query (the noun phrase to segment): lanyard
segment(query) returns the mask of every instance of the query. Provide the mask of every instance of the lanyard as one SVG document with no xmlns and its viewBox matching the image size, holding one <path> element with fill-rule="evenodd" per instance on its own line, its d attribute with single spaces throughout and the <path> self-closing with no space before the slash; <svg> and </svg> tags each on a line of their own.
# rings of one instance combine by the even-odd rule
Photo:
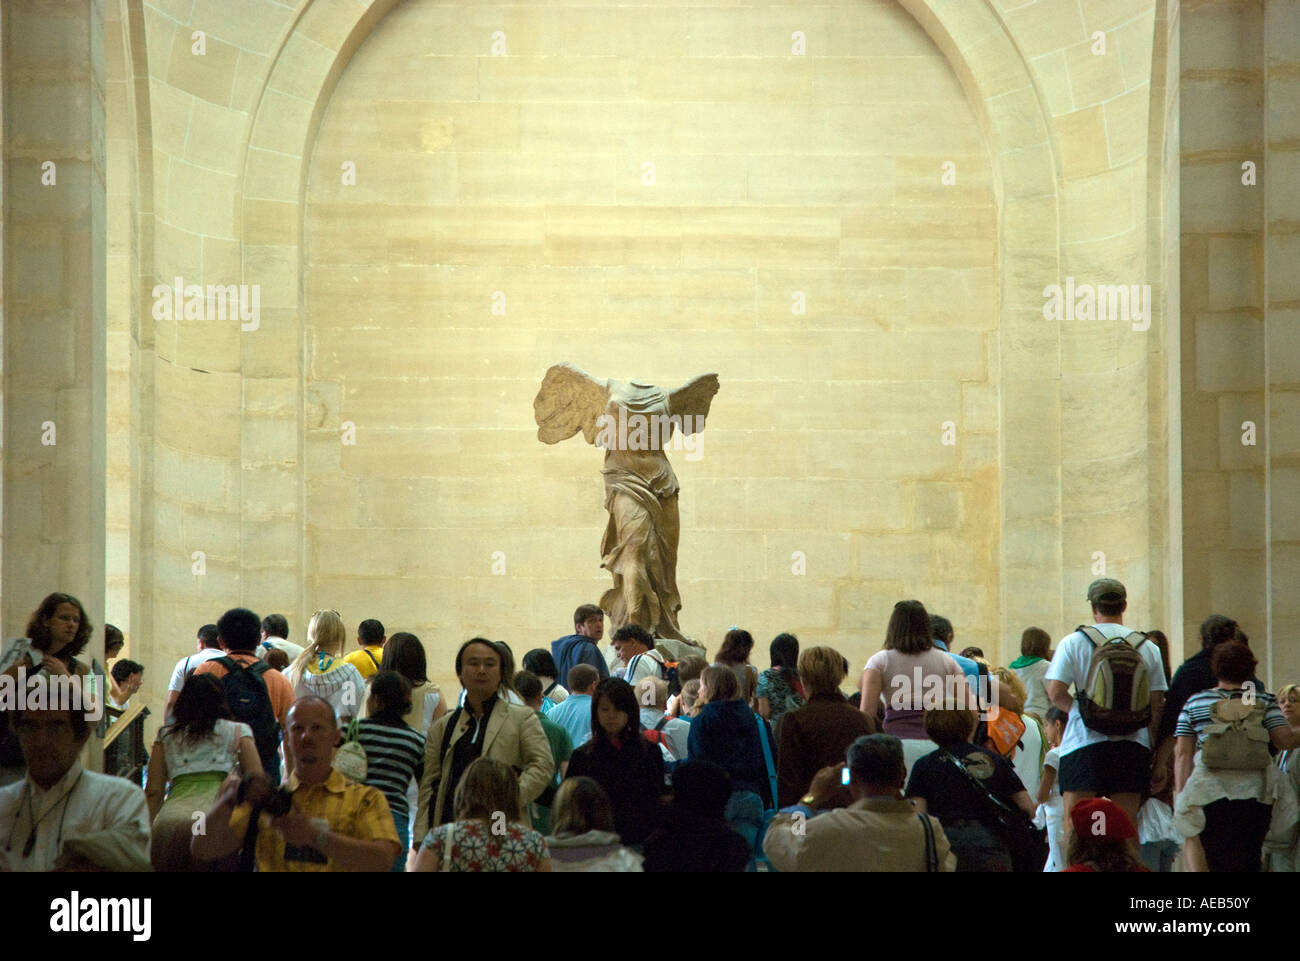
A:
<svg viewBox="0 0 1300 961">
<path fill-rule="evenodd" d="M 76 789 L 84 775 L 84 768 L 67 792 L 52 804 L 40 818 L 35 818 L 34 805 L 30 790 L 30 782 L 25 786 L 24 795 L 28 805 L 29 819 L 33 821 L 28 838 L 22 850 L 22 859 L 30 858 L 35 846 L 39 825 L 62 803 L 63 811 L 60 818 L 56 846 L 56 851 L 61 844 L 62 832 L 71 795 Z M 12 851 L 13 832 L 16 828 L 17 819 L 16 816 L 6 846 L 6 851 Z"/>
</svg>

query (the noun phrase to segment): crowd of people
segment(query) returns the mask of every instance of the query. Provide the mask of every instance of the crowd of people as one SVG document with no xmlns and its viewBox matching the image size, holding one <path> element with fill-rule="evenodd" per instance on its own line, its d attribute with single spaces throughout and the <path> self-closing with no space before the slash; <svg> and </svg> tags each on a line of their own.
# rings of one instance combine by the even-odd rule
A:
<svg viewBox="0 0 1300 961">
<path fill-rule="evenodd" d="M 840 652 L 780 633 L 771 640 L 767 669 L 754 664 L 754 638 L 738 626 L 727 631 L 712 659 L 700 647 L 655 638 L 638 624 L 618 625 L 604 648 L 605 613 L 593 604 L 576 608 L 573 632 L 517 658 L 508 643 L 476 637 L 461 643 L 453 663 L 460 690 L 449 698 L 429 676 L 424 643 L 408 631 L 389 634 L 377 618 L 360 621 L 352 638 L 337 610 L 316 611 L 307 623 L 305 647 L 289 641 L 288 619 L 235 607 L 196 631 L 194 652 L 175 664 L 144 787 L 85 769 L 81 755 L 94 727 L 82 705 L 21 699 L 0 708 L 0 867 L 7 870 L 308 871 L 1093 871 L 1293 871 L 1300 823 L 1300 686 L 1267 694 L 1246 636 L 1233 619 L 1213 614 L 1200 627 L 1202 649 L 1172 673 L 1167 637 L 1123 625 L 1128 599 L 1123 583 L 1102 577 L 1086 593 L 1091 619 L 1056 643 L 1038 626 L 1024 630 L 1017 659 L 997 666 L 976 647 L 957 648 L 953 623 L 912 599 L 895 604 L 882 644 L 857 673 Z M 144 666 L 118 657 L 107 672 L 86 651 L 93 628 L 77 598 L 56 592 L 33 612 L 25 634 L 0 651 L 0 677 L 43 678 L 87 695 L 101 682 L 113 710 L 123 711 L 140 686 Z M 104 634 L 110 661 L 122 651 L 122 633 L 108 625 Z"/>
</svg>

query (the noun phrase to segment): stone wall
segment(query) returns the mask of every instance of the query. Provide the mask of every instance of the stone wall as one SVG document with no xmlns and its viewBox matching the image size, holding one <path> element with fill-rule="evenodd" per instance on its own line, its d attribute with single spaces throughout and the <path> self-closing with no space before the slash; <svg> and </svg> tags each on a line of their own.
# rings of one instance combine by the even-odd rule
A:
<svg viewBox="0 0 1300 961">
<path fill-rule="evenodd" d="M 1300 363 L 1300 339 L 1296 336 L 1300 288 L 1297 284 L 1297 211 L 1292 184 L 1298 163 L 1296 93 L 1300 88 L 1300 6 L 1293 2 L 1185 3 L 1182 8 L 1182 260 L 1184 532 L 1185 603 L 1190 631 L 1211 612 L 1235 617 L 1251 637 L 1265 678 L 1273 687 L 1300 679 L 1300 652 L 1289 641 L 1300 626 L 1295 588 L 1300 572 L 1300 469 Z"/>
<path fill-rule="evenodd" d="M 1171 629 L 1200 622 L 1198 580 L 1183 586 L 1183 515 L 1196 518 L 1209 480 L 1184 481 L 1181 464 L 1206 427 L 1180 398 L 1178 364 L 1197 350 L 1177 316 L 1177 153 L 1179 8 L 1150 0 L 867 0 L 789 8 L 756 4 L 496 5 L 386 0 L 112 0 L 107 23 L 108 196 L 106 617 L 128 630 L 131 656 L 150 664 L 146 696 L 160 702 L 169 665 L 192 648 L 195 629 L 234 603 L 287 614 L 300 641 L 310 612 L 323 606 L 421 633 L 439 672 L 460 640 L 480 630 L 525 650 L 566 630 L 571 609 L 607 586 L 596 555 L 604 522 L 598 452 L 575 439 L 551 448 L 537 442 L 529 405 L 547 366 L 567 359 L 598 375 L 671 385 L 710 370 L 723 378 L 698 461 L 672 454 L 682 485 L 682 625 L 714 649 L 727 625 L 744 622 L 763 644 L 780 629 L 841 647 L 856 664 L 879 646 L 893 601 L 919 596 L 1000 662 L 1014 658 L 1020 630 L 1034 622 L 1058 636 L 1087 615 L 1083 587 L 1101 570 L 1130 584 L 1133 624 Z M 1152 286 L 1150 318 L 1046 319 L 1044 288 L 1067 283 Z M 257 321 L 158 312 L 153 291 L 181 283 L 257 287 Z M 16 414 L 6 404 L 5 558 L 21 525 L 9 446 Z M 1279 373 L 1259 395 L 1285 420 L 1289 382 Z M 1279 520 L 1268 561 L 1280 586 L 1290 529 Z M 1275 432 L 1271 498 L 1287 490 L 1289 463 Z M 1278 193 L 1269 241 L 1285 253 L 1288 198 Z M 1294 59 L 1280 39 L 1273 81 L 1284 89 Z M 1206 540 L 1189 528 L 1185 555 L 1204 567 Z M 1272 357 L 1287 357 L 1281 324 L 1265 337 Z M 1281 270 L 1273 310 L 1293 308 Z M 1272 148 L 1286 161 L 1285 115 Z"/>
</svg>

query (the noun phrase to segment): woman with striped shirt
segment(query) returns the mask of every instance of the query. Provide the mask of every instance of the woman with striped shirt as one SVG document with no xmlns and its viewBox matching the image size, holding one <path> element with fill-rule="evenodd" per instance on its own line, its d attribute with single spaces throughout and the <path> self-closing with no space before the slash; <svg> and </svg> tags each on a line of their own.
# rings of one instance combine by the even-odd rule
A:
<svg viewBox="0 0 1300 961">
<path fill-rule="evenodd" d="M 367 705 L 367 717 L 359 722 L 358 740 L 365 752 L 367 763 L 366 785 L 377 788 L 387 799 L 402 846 L 402 852 L 393 864 L 392 872 L 404 872 L 410 844 L 407 788 L 413 777 L 418 782 L 422 778 L 425 736 L 411 728 L 403 719 L 411 707 L 411 684 L 397 671 L 379 671 L 372 677 Z"/>
<path fill-rule="evenodd" d="M 1258 663 L 1247 645 L 1236 639 L 1214 646 L 1210 664 L 1218 685 L 1191 695 L 1183 705 L 1175 729 L 1175 826 L 1186 839 L 1185 854 L 1189 871 L 1234 872 L 1259 872 L 1262 846 L 1270 827 L 1280 786 L 1280 772 L 1262 752 L 1259 767 L 1249 768 L 1236 758 L 1236 765 L 1206 765 L 1204 749 L 1217 703 L 1233 700 L 1242 701 L 1244 709 L 1258 702 L 1263 709 L 1262 724 L 1273 746 L 1281 751 L 1300 746 L 1300 734 L 1292 730 L 1271 696 L 1246 685 Z"/>
</svg>

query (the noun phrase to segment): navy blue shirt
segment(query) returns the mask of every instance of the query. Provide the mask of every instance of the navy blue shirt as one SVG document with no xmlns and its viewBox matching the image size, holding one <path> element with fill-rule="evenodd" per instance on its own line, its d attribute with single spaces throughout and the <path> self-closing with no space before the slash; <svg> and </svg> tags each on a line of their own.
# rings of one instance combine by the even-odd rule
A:
<svg viewBox="0 0 1300 961">
<path fill-rule="evenodd" d="M 753 791 L 762 797 L 765 809 L 774 806 L 759 728 L 760 724 L 767 728 L 768 743 L 774 745 L 768 723 L 756 715 L 740 700 L 707 703 L 692 723 L 688 740 L 689 758 L 709 760 L 725 768 L 731 776 L 733 789 Z"/>
</svg>

